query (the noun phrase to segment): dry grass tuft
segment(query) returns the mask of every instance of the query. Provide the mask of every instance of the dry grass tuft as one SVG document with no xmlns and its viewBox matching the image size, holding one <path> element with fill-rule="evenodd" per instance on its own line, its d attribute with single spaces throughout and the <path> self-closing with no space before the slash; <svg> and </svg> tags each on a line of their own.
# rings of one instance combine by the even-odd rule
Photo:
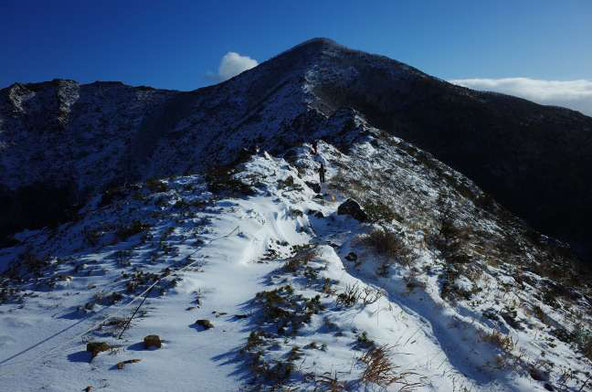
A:
<svg viewBox="0 0 592 392">
<path fill-rule="evenodd" d="M 361 294 L 361 290 L 357 283 L 352 285 L 349 284 L 345 286 L 344 291 L 337 296 L 336 302 L 341 305 L 345 307 L 352 307 L 357 303 L 360 298 Z"/>
<path fill-rule="evenodd" d="M 398 391 L 408 391 L 420 386 L 419 383 L 410 382 L 406 379 L 415 373 L 409 372 L 397 372 L 398 367 L 392 363 L 389 357 L 390 346 L 386 345 L 374 347 L 368 350 L 359 360 L 366 365 L 361 377 L 362 383 L 372 383 L 384 388 L 396 383 L 403 386 Z"/>
<path fill-rule="evenodd" d="M 314 250 L 305 249 L 305 250 L 298 251 L 295 255 L 288 259 L 285 263 L 283 267 L 286 272 L 294 273 L 298 271 L 302 266 L 305 266 L 315 258 L 316 254 Z"/>
<path fill-rule="evenodd" d="M 382 255 L 394 258 L 396 257 L 404 261 L 410 252 L 408 248 L 402 239 L 394 233 L 383 229 L 376 229 L 363 238 L 363 242 L 368 246 L 372 247 L 376 252 Z"/>
<path fill-rule="evenodd" d="M 482 337 L 483 341 L 487 342 L 499 348 L 504 351 L 509 353 L 516 347 L 516 343 L 512 337 L 504 335 L 497 331 L 492 332 L 494 333 L 486 334 Z"/>
<path fill-rule="evenodd" d="M 339 381 L 336 373 L 332 374 L 324 374 L 316 377 L 315 382 L 317 386 L 315 389 L 316 390 L 328 392 L 339 392 L 347 390 L 347 385 L 345 381 Z"/>
</svg>

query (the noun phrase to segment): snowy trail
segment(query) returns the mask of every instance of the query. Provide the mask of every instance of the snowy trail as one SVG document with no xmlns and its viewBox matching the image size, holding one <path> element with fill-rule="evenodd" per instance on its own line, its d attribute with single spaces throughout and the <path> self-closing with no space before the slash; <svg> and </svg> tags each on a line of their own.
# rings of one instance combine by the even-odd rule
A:
<svg viewBox="0 0 592 392">
<path fill-rule="evenodd" d="M 362 287 L 378 287 L 386 293 L 387 306 L 401 312 L 405 312 L 406 316 L 417 326 L 417 331 L 421 331 L 433 341 L 437 348 L 441 349 L 440 357 L 449 362 L 456 370 L 469 377 L 478 383 L 488 383 L 494 378 L 475 366 L 484 355 L 472 345 L 466 345 L 466 342 L 477 334 L 468 323 L 466 324 L 450 312 L 442 312 L 442 306 L 435 303 L 433 299 L 427 293 L 411 293 L 406 290 L 404 281 L 394 277 L 390 279 L 379 279 L 373 270 L 356 269 L 352 263 L 344 265 L 337 254 L 330 254 L 326 257 L 336 263 L 339 269 L 343 269 L 342 278 Z M 331 237 L 338 234 L 341 230 L 332 230 L 322 226 L 317 228 L 319 235 Z M 351 242 L 352 238 L 346 236 L 341 245 L 344 249 L 349 249 L 353 246 Z M 463 326 L 451 327 L 456 324 Z M 330 253 L 335 253 L 332 248 Z M 460 328 L 465 331 L 459 332 Z M 461 338 L 461 333 L 465 335 Z"/>
<path fill-rule="evenodd" d="M 79 256 L 89 273 L 74 275 L 72 284 L 31 297 L 22 309 L 16 306 L 0 316 L 0 346 L 11 349 L 5 358 L 27 347 L 39 338 L 63 331 L 8 364 L 0 364 L 0 385 L 19 391 L 79 391 L 90 385 L 97 390 L 136 391 L 140 389 L 151 391 L 173 390 L 184 391 L 234 391 L 247 389 L 250 382 L 265 382 L 265 369 L 275 369 L 276 363 L 293 365 L 286 386 L 314 391 L 322 377 L 337 378 L 352 390 L 382 391 L 374 384 L 360 381 L 364 366 L 359 359 L 374 347 L 387 346 L 395 370 L 420 391 L 542 391 L 543 385 L 526 374 L 490 367 L 499 352 L 481 338 L 478 316 L 442 301 L 436 274 L 428 275 L 424 286 L 408 289 L 408 266 L 393 264 L 387 275 L 377 273 L 381 255 L 362 241 L 375 226 L 336 213 L 342 198 L 325 188 L 325 194 L 315 194 L 286 162 L 266 155 L 251 162 L 246 171 L 265 179 L 267 188 L 250 197 L 219 200 L 192 188 L 187 190 L 187 202 L 206 200 L 189 212 L 172 208 L 155 217 L 148 242 L 135 240 L 94 248 Z M 117 287 L 122 293 L 134 270 L 160 273 L 164 267 L 174 268 L 170 278 L 178 278 L 177 285 L 160 294 L 150 296 L 121 339 L 114 338 L 111 330 L 96 330 L 81 340 L 79 336 L 97 320 L 118 310 L 121 306 L 94 308 L 86 320 L 71 311 L 93 297 L 103 287 Z M 85 349 L 86 340 L 107 341 L 114 349 L 91 359 Z M 354 286 L 363 294 L 381 293 L 375 301 L 366 302 L 361 296 L 347 306 L 339 298 Z M 133 249 L 135 253 L 130 263 L 122 267 L 113 261 L 114 250 Z M 285 296 L 275 317 L 264 314 L 263 300 Z M 145 350 L 142 338 L 156 333 L 163 341 L 162 349 Z M 245 349 L 250 334 L 264 332 L 264 337 L 252 352 Z M 253 367 L 253 355 L 261 353 L 266 368 Z M 140 360 L 118 371 L 116 363 L 134 359 Z M 198 327 L 195 320 L 210 320 L 213 329 Z M 165 245 L 170 253 L 156 252 L 154 244 Z M 162 211 L 147 203 L 146 213 Z M 392 384 L 386 390 L 398 391 L 402 384 Z M 184 187 L 190 180 L 180 179 L 176 186 Z M 142 292 L 144 286 L 130 293 Z M 355 251 L 356 259 L 347 256 Z M 175 206 L 178 198 L 168 202 Z"/>
<path fill-rule="evenodd" d="M 211 242 L 197 251 L 188 246 L 184 251 L 205 263 L 202 271 L 183 272 L 181 283 L 166 297 L 149 299 L 142 309 L 148 311 L 147 317 L 135 320 L 121 341 L 113 340 L 124 350 L 115 356 L 99 356 L 89 363 L 87 354 L 81 351 L 80 342 L 74 339 L 79 333 L 65 333 L 51 337 L 52 342 L 43 350 L 33 351 L 30 358 L 19 359 L 20 368 L 17 372 L 5 367 L 1 376 L 7 384 L 25 386 L 22 379 L 23 363 L 28 360 L 34 361 L 34 366 L 25 366 L 34 380 L 44 380 L 42 385 L 31 385 L 28 390 L 80 390 L 81 385 L 105 386 L 107 379 L 109 385 L 117 385 L 117 390 L 137 390 L 137 385 L 125 373 L 112 370 L 115 363 L 130 356 L 143 360 L 134 366 L 135 376 L 159 390 L 167 390 L 171 380 L 165 376 L 170 370 L 179 390 L 190 390 L 196 388 L 196 380 L 201 380 L 199 387 L 205 391 L 235 390 L 241 363 L 232 364 L 235 349 L 242 344 L 248 334 L 247 321 L 235 317 L 243 312 L 245 304 L 265 287 L 265 277 L 278 266 L 272 263 L 258 263 L 271 242 L 303 243 L 307 238 L 295 232 L 295 223 L 285 219 L 284 208 L 264 197 L 230 202 L 220 202 L 225 211 L 218 215 L 212 235 L 213 238 L 235 231 L 234 235 Z M 164 342 L 164 348 L 155 352 L 142 350 L 141 338 L 149 334 L 159 334 Z M 215 326 L 212 330 L 202 331 L 194 325 L 196 319 L 210 319 Z M 78 321 L 69 327 L 79 331 L 98 318 L 96 314 L 91 318 Z M 199 306 L 187 311 L 198 297 Z M 45 357 L 42 362 L 35 360 L 39 356 Z M 63 383 L 56 380 L 67 380 L 65 388 Z M 182 372 L 172 371 L 183 368 Z"/>
<path fill-rule="evenodd" d="M 137 331 L 156 331 L 171 342 L 157 355 L 158 367 L 184 366 L 191 369 L 184 377 L 177 378 L 179 390 L 195 388 L 195 380 L 203 380 L 200 385 L 203 391 L 234 390 L 243 364 L 233 362 L 236 348 L 243 344 L 248 334 L 247 321 L 238 319 L 235 315 L 241 315 L 245 304 L 264 288 L 264 277 L 278 266 L 272 264 L 256 263 L 262 257 L 269 242 L 286 238 L 299 239 L 295 232 L 291 232 L 284 222 L 277 220 L 280 215 L 277 206 L 265 200 L 238 201 L 236 214 L 225 214 L 217 224 L 217 231 L 222 232 L 236 224 L 240 227 L 238 235 L 227 238 L 202 248 L 197 254 L 207 260 L 203 272 L 187 274 L 176 290 L 179 294 L 173 307 L 168 303 L 145 320 Z M 196 319 L 210 319 L 214 325 L 214 329 L 201 331 L 193 325 Z M 200 293 L 200 308 L 190 311 L 186 310 L 196 291 Z M 168 381 L 157 375 L 152 381 L 166 389 Z M 171 326 L 166 320 L 172 320 L 176 320 Z"/>
<path fill-rule="evenodd" d="M 423 387 L 427 390 L 452 390 L 462 384 L 476 391 L 485 390 L 514 390 L 533 389 L 537 387 L 533 381 L 508 379 L 494 374 L 494 367 L 485 363 L 495 361 L 495 353 L 487 343 L 481 342 L 478 330 L 471 321 L 448 309 L 423 290 L 409 291 L 404 280 L 394 275 L 387 278 L 377 277 L 375 270 L 377 266 L 372 264 L 357 268 L 354 263 L 342 261 L 343 257 L 356 247 L 357 224 L 351 218 L 333 220 L 329 223 L 315 219 L 316 242 L 322 243 L 330 239 L 331 243 L 339 245 L 341 258 L 332 246 L 320 246 L 320 255 L 328 264 L 327 276 L 339 278 L 342 287 L 355 285 L 361 289 L 381 289 L 386 294 L 377 303 L 350 315 L 343 315 L 337 323 L 350 325 L 369 331 L 381 342 L 393 345 L 397 351 L 406 355 L 396 358 L 404 368 L 419 372 L 431 382 Z"/>
</svg>

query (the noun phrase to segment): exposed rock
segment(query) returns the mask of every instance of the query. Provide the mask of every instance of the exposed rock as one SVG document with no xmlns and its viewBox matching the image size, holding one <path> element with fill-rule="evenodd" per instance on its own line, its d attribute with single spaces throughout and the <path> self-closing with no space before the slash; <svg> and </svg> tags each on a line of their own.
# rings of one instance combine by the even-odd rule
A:
<svg viewBox="0 0 592 392">
<path fill-rule="evenodd" d="M 344 123 L 343 127 L 330 127 L 331 118 L 356 111 L 376 128 L 409 141 L 427 153 L 408 144 L 408 152 L 416 161 L 431 164 L 431 155 L 464 173 L 508 208 L 528 221 L 539 230 L 569 242 L 584 256 L 592 255 L 589 223 L 592 218 L 588 177 L 592 167 L 590 136 L 592 118 L 567 109 L 540 105 L 511 96 L 474 91 L 432 77 L 398 61 L 349 49 L 325 40 L 314 40 L 297 46 L 271 59 L 266 65 L 241 74 L 219 87 L 186 92 L 127 86 L 117 82 L 100 82 L 82 85 L 70 80 L 17 84 L 0 90 L 0 142 L 3 166 L 0 175 L 0 236 L 7 238 L 25 228 L 39 228 L 68 220 L 78 203 L 115 185 L 145 180 L 148 173 L 162 177 L 179 175 L 189 169 L 200 173 L 213 163 L 230 164 L 259 149 L 281 153 L 302 142 L 310 144 L 319 138 L 314 132 L 323 129 L 324 138 L 335 138 L 346 150 L 351 141 L 339 133 L 356 128 L 355 122 Z M 458 191 L 472 196 L 474 202 L 484 206 L 490 205 L 489 200 L 460 185 Z M 289 162 L 294 161 L 295 149 L 285 156 Z M 89 143 L 90 139 L 108 143 Z M 351 138 L 361 135 L 352 131 Z"/>
<path fill-rule="evenodd" d="M 524 329 L 522 325 L 521 324 L 520 320 L 517 319 L 517 312 L 514 310 L 509 310 L 501 313 L 502 318 L 513 328 L 518 330 L 522 330 Z"/>
<path fill-rule="evenodd" d="M 548 374 L 546 374 L 543 370 L 534 368 L 533 367 L 530 371 L 530 375 L 534 380 L 541 381 L 546 381 L 549 379 Z"/>
<path fill-rule="evenodd" d="M 104 342 L 90 342 L 88 343 L 87 344 L 86 351 L 91 353 L 93 358 L 95 357 L 101 352 L 109 350 L 111 347 L 108 343 Z"/>
<path fill-rule="evenodd" d="M 314 192 L 319 193 L 321 192 L 321 186 L 319 183 L 309 182 L 311 181 L 307 181 L 305 182 L 308 187 L 314 191 Z"/>
<path fill-rule="evenodd" d="M 194 323 L 198 326 L 201 326 L 202 328 L 207 330 L 208 329 L 214 328 L 214 326 L 212 322 L 206 319 L 199 319 Z"/>
<path fill-rule="evenodd" d="M 309 209 L 307 212 L 308 215 L 311 215 L 319 219 L 324 218 L 324 214 L 321 211 L 313 209 Z"/>
<path fill-rule="evenodd" d="M 155 348 L 160 348 L 162 347 L 162 343 L 160 337 L 157 335 L 149 335 L 145 337 L 144 338 L 144 345 L 146 349 Z"/>
<path fill-rule="evenodd" d="M 127 360 L 119 362 L 116 364 L 116 368 L 120 370 L 122 370 L 127 364 L 136 363 L 141 361 L 141 359 L 129 359 L 131 360 Z"/>
<path fill-rule="evenodd" d="M 366 214 L 360 205 L 355 199 L 348 199 L 338 207 L 337 213 L 340 215 L 350 215 L 355 219 L 361 222 L 366 222 L 368 218 Z"/>
</svg>

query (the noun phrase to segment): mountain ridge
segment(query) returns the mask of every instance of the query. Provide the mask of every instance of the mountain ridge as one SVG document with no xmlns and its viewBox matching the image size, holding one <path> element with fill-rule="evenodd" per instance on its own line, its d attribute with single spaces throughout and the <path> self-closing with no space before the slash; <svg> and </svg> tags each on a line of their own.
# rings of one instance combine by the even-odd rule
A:
<svg viewBox="0 0 592 392">
<path fill-rule="evenodd" d="M 68 127 L 73 138 L 79 136 L 81 127 L 93 127 L 94 138 L 108 138 L 127 147 L 117 150 L 110 173 L 94 170 L 96 178 L 107 179 L 99 187 L 78 169 L 79 161 L 63 157 L 72 169 L 56 169 L 56 174 L 32 176 L 42 182 L 54 182 L 50 177 L 78 177 L 74 199 L 82 198 L 114 181 L 133 181 L 147 175 L 154 176 L 203 170 L 205 162 L 229 163 L 244 148 L 253 148 L 256 144 L 271 150 L 282 145 L 277 138 L 307 140 L 302 127 L 315 128 L 342 107 L 351 107 L 364 115 L 372 125 L 416 144 L 467 175 L 504 204 L 541 231 L 568 241 L 587 259 L 592 249 L 585 243 L 590 234 L 584 223 L 592 218 L 592 209 L 587 202 L 592 196 L 592 192 L 584 179 L 592 168 L 592 119 L 569 109 L 542 106 L 519 98 L 470 90 L 433 77 L 395 60 L 350 49 L 324 38 L 315 38 L 296 46 L 223 83 L 187 92 L 127 86 L 118 82 L 99 82 L 84 84 L 63 80 L 30 84 L 16 84 L 0 91 L 0 95 L 12 103 L 3 113 L 2 130 L 4 135 L 20 128 L 26 133 Z M 96 111 L 118 100 L 107 96 L 120 91 L 136 102 L 133 108 L 128 102 L 118 102 L 124 112 L 109 113 L 95 124 L 92 118 L 68 125 L 70 116 L 92 117 L 76 96 L 80 90 L 89 98 L 86 107 L 94 106 Z M 0 185 L 8 189 L 3 192 L 5 200 L 16 200 L 10 193 L 28 185 L 23 178 L 6 179 L 11 171 L 8 154 L 23 154 L 22 141 L 2 140 L 4 145 L 13 148 L 3 150 L 4 174 L 0 173 Z M 31 105 L 25 112 L 20 105 L 39 98 L 42 93 L 49 94 L 37 109 Z M 106 126 L 127 128 L 128 136 L 101 131 Z M 11 125 L 6 124 L 20 115 L 24 120 Z M 43 161 L 42 167 L 56 168 L 53 162 Z M 56 147 L 70 142 L 56 137 Z M 301 127 L 298 135 L 289 133 L 295 125 Z M 118 116 L 127 118 L 124 124 L 118 124 Z M 164 161 L 173 162 L 167 169 Z M 83 148 L 73 146 L 74 153 Z M 227 140 L 234 140 L 230 149 Z M 37 143 L 28 138 L 27 144 Z"/>
<path fill-rule="evenodd" d="M 476 164 L 483 184 L 500 168 L 510 190 L 516 181 L 524 185 L 520 195 L 536 213 L 563 212 L 558 205 L 530 197 L 542 168 L 571 214 L 583 211 L 587 184 L 581 168 L 567 174 L 564 158 L 573 156 L 579 164 L 587 151 L 585 126 L 567 131 L 580 123 L 564 111 L 537 109 L 517 100 L 458 89 L 391 60 L 346 49 L 327 40 L 312 40 L 222 84 L 191 92 L 163 91 L 114 83 L 82 85 L 66 80 L 0 92 L 0 224 L 15 234 L 12 242 L 0 247 L 0 384 L 19 391 L 73 391 L 108 388 L 124 391 L 202 390 L 404 391 L 583 391 L 592 377 L 592 271 L 577 259 L 567 244 L 539 232 L 502 202 L 504 188 L 493 195 L 466 173 Z M 537 128 L 549 120 L 551 128 Z"/>
<path fill-rule="evenodd" d="M 122 390 L 194 389 L 196 380 L 207 390 L 276 390 L 281 386 L 313 391 L 335 384 L 344 390 L 455 390 L 461 387 L 473 391 L 542 391 L 557 387 L 576 392 L 586 382 L 590 365 L 591 286 L 576 262 L 546 237 L 537 234 L 487 196 L 472 181 L 415 146 L 370 126 L 358 113 L 344 108 L 314 132 L 317 144 L 296 144 L 277 157 L 263 150 L 245 153 L 240 162 L 205 173 L 126 183 L 94 195 L 74 219 L 55 228 L 18 233 L 19 245 L 0 250 L 0 303 L 0 373 L 1 382 L 20 390 L 37 390 L 51 383 L 61 390 L 79 390 L 85 386 L 115 385 Z M 381 354 L 394 379 L 369 378 L 363 356 Z M 157 334 L 162 341 L 157 351 L 142 344 L 142 337 Z M 108 347 L 109 354 L 89 352 L 86 341 Z M 319 185 L 319 163 L 325 163 L 327 182 Z"/>
</svg>

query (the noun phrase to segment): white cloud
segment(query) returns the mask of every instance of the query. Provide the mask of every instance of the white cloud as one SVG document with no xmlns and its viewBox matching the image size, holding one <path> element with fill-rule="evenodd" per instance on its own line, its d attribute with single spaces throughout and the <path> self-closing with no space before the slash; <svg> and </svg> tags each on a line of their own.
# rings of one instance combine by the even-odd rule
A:
<svg viewBox="0 0 592 392">
<path fill-rule="evenodd" d="M 541 104 L 562 106 L 577 110 L 587 115 L 592 116 L 592 80 L 578 80 L 564 81 L 542 80 L 518 77 L 514 78 L 488 79 L 484 78 L 450 80 L 451 83 L 478 90 L 493 91 L 518 96 Z"/>
<path fill-rule="evenodd" d="M 227 52 L 222 58 L 217 73 L 208 73 L 206 76 L 210 79 L 219 82 L 227 80 L 245 71 L 258 66 L 258 61 L 247 56 L 243 56 L 235 52 Z"/>
</svg>

